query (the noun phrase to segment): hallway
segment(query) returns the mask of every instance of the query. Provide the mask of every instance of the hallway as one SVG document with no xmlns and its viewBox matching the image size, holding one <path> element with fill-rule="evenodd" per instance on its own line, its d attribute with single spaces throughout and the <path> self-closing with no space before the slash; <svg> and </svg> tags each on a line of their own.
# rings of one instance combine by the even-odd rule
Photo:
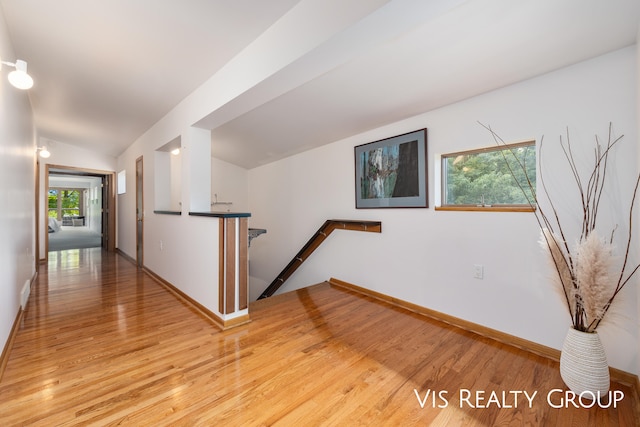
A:
<svg viewBox="0 0 640 427">
<path fill-rule="evenodd" d="M 0 426 L 107 425 L 219 425 L 242 426 L 271 425 L 447 425 L 632 426 L 637 421 L 631 389 L 615 383 L 611 386 L 626 396 L 615 408 L 552 409 L 545 399 L 550 390 L 563 388 L 557 363 L 327 283 L 251 303 L 251 323 L 225 331 L 218 330 L 122 256 L 98 248 L 53 252 L 36 282 L 0 384 Z M 462 389 L 494 391 L 525 390 L 539 394 L 530 408 L 521 395 L 520 406 L 472 408 L 455 396 Z M 449 391 L 433 402 L 424 396 L 428 390 Z"/>
</svg>

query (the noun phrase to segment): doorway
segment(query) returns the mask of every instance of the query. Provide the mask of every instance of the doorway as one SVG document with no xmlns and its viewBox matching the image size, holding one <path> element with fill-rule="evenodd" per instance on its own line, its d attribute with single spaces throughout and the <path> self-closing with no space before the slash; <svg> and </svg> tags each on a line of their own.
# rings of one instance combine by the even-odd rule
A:
<svg viewBox="0 0 640 427">
<path fill-rule="evenodd" d="M 45 244 L 45 260 L 47 260 L 49 251 L 93 247 L 100 247 L 111 251 L 115 250 L 115 213 L 115 196 L 114 189 L 115 172 L 93 170 L 46 164 L 45 203 L 44 215 Z"/>
<path fill-rule="evenodd" d="M 101 216 L 102 202 L 102 183 L 100 177 L 63 175 L 51 172 L 49 176 L 48 205 L 47 210 L 48 222 L 49 251 L 102 247 L 102 220 Z"/>
</svg>

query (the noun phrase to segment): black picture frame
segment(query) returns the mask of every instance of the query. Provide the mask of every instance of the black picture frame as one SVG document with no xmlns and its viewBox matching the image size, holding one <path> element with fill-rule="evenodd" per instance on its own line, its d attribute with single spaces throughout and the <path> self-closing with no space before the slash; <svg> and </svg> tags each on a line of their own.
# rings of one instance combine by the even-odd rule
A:
<svg viewBox="0 0 640 427">
<path fill-rule="evenodd" d="M 372 142 L 354 147 L 355 161 L 355 181 L 356 209 L 385 208 L 428 208 L 427 141 L 427 128 Z"/>
</svg>

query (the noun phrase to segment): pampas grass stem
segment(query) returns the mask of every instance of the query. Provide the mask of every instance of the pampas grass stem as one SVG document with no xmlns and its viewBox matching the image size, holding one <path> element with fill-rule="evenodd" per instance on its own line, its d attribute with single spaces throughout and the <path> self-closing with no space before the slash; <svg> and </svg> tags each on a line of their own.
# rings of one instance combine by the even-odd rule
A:
<svg viewBox="0 0 640 427">
<path fill-rule="evenodd" d="M 624 136 L 613 139 L 612 126 L 610 122 L 607 145 L 603 148 L 597 136 L 594 151 L 594 165 L 585 184 L 581 177 L 572 150 L 568 128 L 566 144 L 560 136 L 560 145 L 576 186 L 581 202 L 580 211 L 582 218 L 581 231 L 573 252 L 569 245 L 559 216 L 544 180 L 541 166 L 542 148 L 542 137 L 539 143 L 538 153 L 539 183 L 548 204 L 549 213 L 540 207 L 534 185 L 528 178 L 527 170 L 519 158 L 512 153 L 517 165 L 524 173 L 527 178 L 527 184 L 522 186 L 516 178 L 516 182 L 527 198 L 529 191 L 535 199 L 530 202 L 543 237 L 541 241 L 546 248 L 556 273 L 555 280 L 559 288 L 563 291 L 572 322 L 572 326 L 579 331 L 594 332 L 611 306 L 615 298 L 640 268 L 640 263 L 627 272 L 632 236 L 633 213 L 637 192 L 640 185 L 640 173 L 637 178 L 630 206 L 628 236 L 622 266 L 616 275 L 612 274 L 613 256 L 613 235 L 617 225 L 612 228 L 609 242 L 603 241 L 596 232 L 596 227 L 601 200 L 603 194 L 609 156 L 613 148 Z M 490 127 L 479 123 L 490 132 L 497 145 L 507 145 Z M 511 174 L 515 179 L 516 175 L 507 162 Z"/>
</svg>

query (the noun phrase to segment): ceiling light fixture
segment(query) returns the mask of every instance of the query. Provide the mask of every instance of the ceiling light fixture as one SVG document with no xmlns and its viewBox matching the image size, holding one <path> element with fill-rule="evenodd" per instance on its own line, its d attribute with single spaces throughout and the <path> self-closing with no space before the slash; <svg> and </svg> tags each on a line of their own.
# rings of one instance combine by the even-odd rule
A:
<svg viewBox="0 0 640 427">
<path fill-rule="evenodd" d="M 9 82 L 15 87 L 19 89 L 30 89 L 33 85 L 33 81 L 32 77 L 27 74 L 27 65 L 26 61 L 18 60 L 14 63 L 9 62 L 0 60 L 0 66 L 5 65 L 15 68 L 15 70 L 11 71 L 8 76 Z"/>
<path fill-rule="evenodd" d="M 176 155 L 180 154 L 180 149 L 178 148 L 176 148 L 172 150 L 171 153 L 171 154 Z"/>
<path fill-rule="evenodd" d="M 37 150 L 39 153 L 40 157 L 45 158 L 49 158 L 51 155 L 46 146 L 42 146 L 44 147 L 38 147 Z"/>
</svg>

